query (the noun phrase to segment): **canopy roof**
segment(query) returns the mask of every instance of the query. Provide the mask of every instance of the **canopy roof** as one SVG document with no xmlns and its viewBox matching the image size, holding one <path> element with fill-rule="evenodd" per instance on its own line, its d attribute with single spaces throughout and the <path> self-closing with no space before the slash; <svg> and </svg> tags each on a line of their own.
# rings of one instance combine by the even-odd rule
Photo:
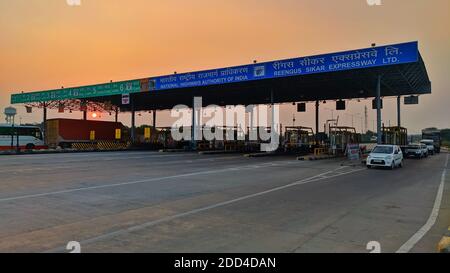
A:
<svg viewBox="0 0 450 273">
<path fill-rule="evenodd" d="M 70 100 L 75 101 L 83 100 L 100 103 L 105 102 L 118 106 L 123 110 L 131 109 L 129 105 L 122 105 L 122 95 L 129 93 L 135 110 L 169 109 L 178 104 L 191 105 L 193 96 L 202 96 L 204 104 L 233 105 L 263 104 L 270 102 L 273 93 L 273 103 L 325 100 L 368 98 L 375 96 L 377 75 L 382 75 L 382 96 L 418 95 L 431 93 L 431 85 L 424 62 L 419 52 L 417 42 L 404 43 L 321 55 L 282 60 L 218 69 L 117 82 L 70 88 L 15 94 L 10 98 L 13 104 L 22 103 L 61 102 Z"/>
</svg>

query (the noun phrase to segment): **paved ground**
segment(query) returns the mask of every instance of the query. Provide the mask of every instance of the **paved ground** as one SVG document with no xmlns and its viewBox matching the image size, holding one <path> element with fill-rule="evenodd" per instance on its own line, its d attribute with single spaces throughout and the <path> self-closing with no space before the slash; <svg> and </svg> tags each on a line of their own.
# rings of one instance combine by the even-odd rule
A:
<svg viewBox="0 0 450 273">
<path fill-rule="evenodd" d="M 153 152 L 101 153 L 6 156 L 0 157 L 0 252 L 46 252 L 63 251 L 68 241 L 80 241 L 84 252 L 367 252 L 366 245 L 369 241 L 379 241 L 383 252 L 395 252 L 427 222 L 431 214 L 446 166 L 447 153 L 423 160 L 408 160 L 405 167 L 394 171 L 384 170 L 368 170 L 362 167 L 342 167 L 339 160 L 308 162 L 297 161 L 290 157 L 245 158 L 239 155 L 164 154 Z M 444 196 L 439 216 L 435 225 L 410 251 L 416 252 L 434 252 L 437 242 L 450 223 L 450 169 L 445 181 Z"/>
</svg>

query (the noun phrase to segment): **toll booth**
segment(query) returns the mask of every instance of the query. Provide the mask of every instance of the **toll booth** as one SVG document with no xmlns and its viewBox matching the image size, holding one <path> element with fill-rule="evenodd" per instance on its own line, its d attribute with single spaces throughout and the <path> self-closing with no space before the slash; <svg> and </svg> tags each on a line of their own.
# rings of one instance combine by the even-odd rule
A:
<svg viewBox="0 0 450 273">
<path fill-rule="evenodd" d="M 135 147 L 155 150 L 156 149 L 172 149 L 179 148 L 183 145 L 173 140 L 170 127 L 159 127 L 147 126 L 143 126 L 136 129 L 136 139 L 134 145 Z"/>
<path fill-rule="evenodd" d="M 202 139 L 196 141 L 196 146 L 197 150 L 202 151 L 216 150 L 235 151 L 240 151 L 244 149 L 245 143 L 245 132 L 240 128 L 236 126 L 234 127 L 223 127 L 225 126 L 210 127 L 204 126 L 201 128 L 202 132 Z M 207 132 L 214 135 L 213 140 L 209 140 L 209 138 L 205 137 L 205 132 Z"/>
<path fill-rule="evenodd" d="M 173 109 L 179 105 L 186 105 L 195 110 L 197 99 L 201 98 L 201 105 L 257 105 L 268 104 L 272 105 L 272 122 L 280 116 L 275 111 L 275 106 L 286 103 L 301 103 L 302 108 L 306 102 L 316 102 L 316 131 L 318 131 L 319 109 L 320 101 L 336 101 L 341 102 L 351 99 L 359 99 L 396 97 L 399 103 L 402 96 L 431 94 L 431 83 L 417 41 L 401 43 L 305 57 L 296 56 L 290 59 L 276 60 L 265 63 L 256 63 L 220 68 L 209 71 L 202 70 L 186 73 L 157 76 L 150 76 L 143 78 L 58 89 L 44 90 L 34 90 L 30 92 L 17 92 L 11 95 L 11 103 L 25 105 L 29 114 L 35 108 L 43 109 L 43 124 L 48 120 L 47 111 L 51 109 L 73 113 L 79 112 L 82 119 L 87 121 L 88 113 L 92 113 L 92 118 L 100 118 L 99 113 L 114 115 L 117 123 L 119 113 L 131 113 L 130 139 L 133 144 L 137 142 L 136 131 L 136 113 L 149 111 L 153 112 L 153 121 L 155 125 L 156 112 Z M 322 143 L 318 136 L 316 140 L 321 145 L 331 143 L 333 148 L 344 150 L 346 142 L 357 140 L 357 134 L 346 129 L 338 128 L 330 134 L 326 125 L 324 132 L 333 137 Z M 170 128 L 161 129 L 157 139 L 166 146 L 185 145 L 181 142 L 174 142 L 169 136 Z M 354 56 L 374 59 L 374 63 L 369 62 L 356 68 L 349 65 Z M 382 141 L 381 108 L 377 106 L 377 140 Z M 202 124 L 203 116 L 190 110 L 193 123 L 189 127 Z M 242 142 L 233 141 L 222 143 L 228 147 L 239 146 Z M 191 149 L 197 148 L 197 140 L 189 140 Z M 326 69 L 317 71 L 316 66 L 321 61 Z M 92 139 L 100 137 L 98 129 Z M 386 130 L 386 138 L 390 138 L 392 133 Z M 394 137 L 396 144 L 404 140 L 398 140 Z M 247 144 L 262 144 L 252 141 Z M 396 62 L 386 62 L 390 59 Z"/>
<path fill-rule="evenodd" d="M 359 144 L 361 141 L 361 135 L 357 133 L 355 127 L 335 126 L 329 128 L 329 141 L 330 149 L 333 154 L 340 155 L 344 155 L 345 151 L 348 144 Z"/>
<path fill-rule="evenodd" d="M 206 131 L 210 132 L 215 134 L 217 130 L 220 130 L 218 128 L 214 127 L 203 126 L 202 129 L 201 128 L 203 134 L 201 135 L 203 136 L 202 140 L 197 140 L 196 143 L 196 149 L 199 151 L 204 151 L 215 150 L 217 147 L 217 143 L 221 142 L 218 140 L 211 141 L 206 139 L 204 133 Z"/>
<path fill-rule="evenodd" d="M 293 152 L 306 153 L 304 154 L 311 153 L 312 148 L 315 143 L 315 135 L 313 129 L 308 127 L 297 126 L 299 127 L 286 127 L 284 134 L 284 152 Z"/>
<path fill-rule="evenodd" d="M 243 151 L 245 148 L 245 139 L 246 135 L 244 131 L 241 127 L 233 126 L 235 127 L 218 127 L 218 129 L 222 131 L 223 135 L 223 140 L 222 142 L 223 150 L 228 151 Z M 216 146 L 217 148 L 217 143 Z"/>
<path fill-rule="evenodd" d="M 154 127 L 148 126 L 144 126 L 136 128 L 136 143 L 141 144 L 153 144 L 157 143 L 159 133 L 160 133 L 158 129 Z"/>
<path fill-rule="evenodd" d="M 254 128 L 247 127 L 246 136 L 245 147 L 245 151 L 250 152 L 254 152 L 259 151 L 261 143 L 264 143 L 261 136 L 260 132 L 263 132 L 270 135 L 271 129 L 270 127 L 252 127 Z"/>
<path fill-rule="evenodd" d="M 382 131 L 382 136 L 383 144 L 398 145 L 402 147 L 407 146 L 408 144 L 408 131 L 406 128 L 402 127 L 387 127 L 383 126 Z"/>
<path fill-rule="evenodd" d="M 262 144 L 268 144 L 272 142 L 271 138 L 272 128 L 270 127 L 255 127 L 253 128 L 247 127 L 247 131 L 245 145 L 245 151 L 250 152 L 255 152 L 260 151 L 261 145 Z M 279 138 L 280 148 L 283 141 L 283 137 L 282 134 L 280 133 Z M 280 125 L 280 126 L 279 132 L 283 131 L 282 130 L 282 125 Z"/>
<path fill-rule="evenodd" d="M 165 149 L 179 149 L 183 148 L 188 145 L 189 145 L 189 141 L 177 141 L 173 139 L 172 130 L 174 129 L 170 127 L 158 127 L 157 130 L 156 140 L 155 140 L 157 144 L 161 146 Z"/>
</svg>

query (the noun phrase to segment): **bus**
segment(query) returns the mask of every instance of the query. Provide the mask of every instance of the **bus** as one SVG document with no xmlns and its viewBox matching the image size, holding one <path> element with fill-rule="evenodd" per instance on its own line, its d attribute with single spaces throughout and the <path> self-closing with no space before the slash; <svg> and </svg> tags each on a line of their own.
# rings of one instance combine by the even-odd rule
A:
<svg viewBox="0 0 450 273">
<path fill-rule="evenodd" d="M 46 149 L 47 147 L 45 144 L 43 135 L 41 129 L 37 126 L 28 126 L 5 124 L 0 124 L 0 150 L 13 150 L 17 149 L 17 145 L 21 150 L 35 150 Z"/>
</svg>

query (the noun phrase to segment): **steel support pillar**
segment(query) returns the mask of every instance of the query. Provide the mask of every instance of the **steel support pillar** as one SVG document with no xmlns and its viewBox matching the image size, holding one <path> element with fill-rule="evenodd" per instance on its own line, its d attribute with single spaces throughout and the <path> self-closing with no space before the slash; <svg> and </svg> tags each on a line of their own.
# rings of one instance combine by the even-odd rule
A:
<svg viewBox="0 0 450 273">
<path fill-rule="evenodd" d="M 201 130 L 199 126 L 202 126 L 198 123 L 200 123 L 200 111 L 201 110 L 196 107 L 201 107 L 201 105 L 196 105 L 198 104 L 197 99 L 196 97 L 193 97 L 192 104 L 192 116 L 191 135 L 191 150 L 195 151 L 196 149 L 197 151 L 197 139 L 199 138 L 199 134 L 202 133 L 198 130 Z M 196 112 L 199 111 L 198 113 Z"/>
<path fill-rule="evenodd" d="M 315 134 L 316 134 L 315 137 L 316 144 L 320 143 L 319 142 L 318 133 L 319 135 L 319 108 L 320 104 L 318 100 L 317 100 L 315 104 Z"/>
<path fill-rule="evenodd" d="M 44 103 L 43 108 L 43 124 L 42 128 L 44 139 L 44 143 L 47 144 L 46 130 L 47 114 L 47 105 L 48 104 Z"/>
<path fill-rule="evenodd" d="M 136 141 L 136 132 L 135 115 L 135 111 L 134 102 L 132 98 L 130 96 L 131 104 L 131 139 L 132 143 L 135 143 Z"/>
<path fill-rule="evenodd" d="M 401 125 L 401 96 L 398 96 L 397 99 L 397 123 L 398 127 L 401 127 L 402 123 Z"/>
<path fill-rule="evenodd" d="M 377 142 L 378 144 L 382 144 L 382 122 L 381 103 L 381 75 L 378 75 L 377 79 L 376 94 L 377 115 Z"/>
</svg>

